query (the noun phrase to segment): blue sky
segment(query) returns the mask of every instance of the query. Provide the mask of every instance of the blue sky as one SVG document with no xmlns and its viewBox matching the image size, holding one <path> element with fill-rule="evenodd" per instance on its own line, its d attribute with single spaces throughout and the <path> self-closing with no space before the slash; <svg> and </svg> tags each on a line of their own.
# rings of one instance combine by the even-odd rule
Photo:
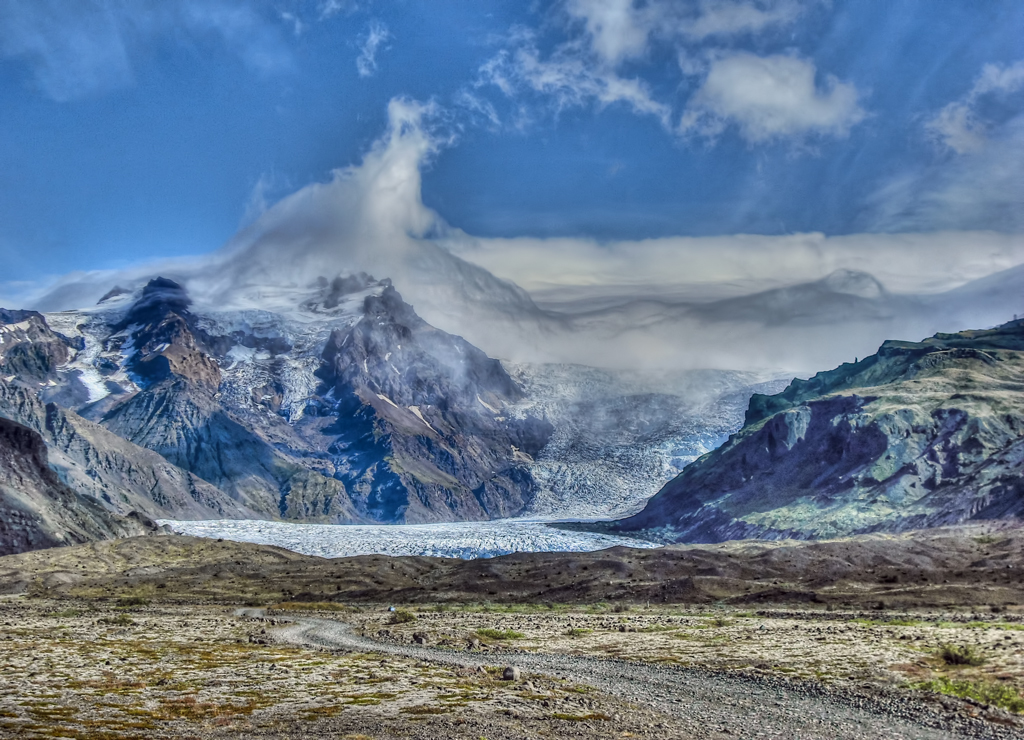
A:
<svg viewBox="0 0 1024 740">
<path fill-rule="evenodd" d="M 388 125 L 388 102 L 397 97 L 433 104 L 421 120 L 436 144 L 423 167 L 422 199 L 448 223 L 478 237 L 586 237 L 600 242 L 675 236 L 829 234 L 986 230 L 1020 235 L 1024 226 L 1024 5 L 1018 2 L 823 2 L 791 0 L 576 0 L 541 2 L 278 0 L 9 0 L 0 6 L 0 257 L 8 284 L 76 270 L 115 268 L 151 258 L 212 252 L 274 201 L 361 159 Z"/>
</svg>

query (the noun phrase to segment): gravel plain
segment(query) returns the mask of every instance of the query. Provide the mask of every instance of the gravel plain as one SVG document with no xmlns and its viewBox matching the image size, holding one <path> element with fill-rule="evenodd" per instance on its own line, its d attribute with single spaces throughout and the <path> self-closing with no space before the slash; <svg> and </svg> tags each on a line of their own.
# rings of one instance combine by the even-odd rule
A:
<svg viewBox="0 0 1024 740">
<path fill-rule="evenodd" d="M 320 618 L 296 618 L 293 624 L 278 629 L 275 636 L 288 642 L 349 651 L 372 651 L 465 668 L 493 665 L 498 659 L 531 675 L 540 674 L 585 684 L 641 707 L 648 707 L 670 719 L 660 727 L 674 736 L 704 739 L 728 737 L 857 740 L 868 738 L 891 738 L 895 740 L 948 740 L 971 738 L 1024 738 L 1024 725 L 1006 713 L 982 709 L 947 698 L 922 701 L 922 697 L 873 684 L 839 685 L 754 673 L 730 673 L 581 655 L 498 651 L 483 655 L 373 639 L 355 634 L 351 626 L 340 621 Z"/>
</svg>

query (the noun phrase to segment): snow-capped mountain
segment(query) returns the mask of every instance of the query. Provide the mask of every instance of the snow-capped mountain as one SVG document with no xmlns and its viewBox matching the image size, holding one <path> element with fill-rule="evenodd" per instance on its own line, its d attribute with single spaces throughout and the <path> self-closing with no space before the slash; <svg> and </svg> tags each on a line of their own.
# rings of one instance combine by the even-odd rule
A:
<svg viewBox="0 0 1024 740">
<path fill-rule="evenodd" d="M 47 320 L 80 346 L 63 366 L 62 379 L 46 393 L 106 429 L 210 483 L 256 517 L 331 522 L 477 520 L 521 513 L 536 487 L 527 465 L 551 433 L 549 425 L 533 417 L 507 418 L 501 410 L 521 398 L 521 391 L 499 364 L 463 340 L 428 326 L 389 283 L 358 275 L 317 282 L 303 290 L 267 297 L 265 304 L 278 308 L 193 313 L 187 292 L 175 282 L 160 277 L 133 291 L 114 290 L 92 310 L 47 314 Z"/>
<path fill-rule="evenodd" d="M 150 516 L 177 519 L 251 518 L 319 522 L 415 522 L 478 520 L 515 516 L 591 518 L 633 512 L 683 465 L 716 445 L 742 423 L 742 410 L 759 379 L 750 374 L 711 372 L 648 373 L 600 370 L 576 365 L 501 364 L 464 340 L 425 323 L 388 281 L 358 274 L 320 280 L 303 287 L 250 289 L 248 307 L 226 309 L 196 308 L 181 285 L 160 277 L 130 288 L 113 288 L 94 308 L 41 314 L 27 312 L 5 315 L 8 343 L 0 369 L 0 412 L 41 432 L 51 448 L 51 462 L 67 482 L 120 511 L 138 509 Z M 9 328 L 27 321 L 33 335 Z"/>
</svg>

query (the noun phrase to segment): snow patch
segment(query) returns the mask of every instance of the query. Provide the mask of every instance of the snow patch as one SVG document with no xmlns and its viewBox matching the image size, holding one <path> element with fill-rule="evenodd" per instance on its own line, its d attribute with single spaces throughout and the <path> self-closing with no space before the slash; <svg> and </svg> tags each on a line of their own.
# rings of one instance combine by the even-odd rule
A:
<svg viewBox="0 0 1024 740">
<path fill-rule="evenodd" d="M 401 408 L 396 404 L 390 399 L 386 396 L 382 394 L 376 394 L 379 399 L 382 400 L 396 408 Z"/>
<path fill-rule="evenodd" d="M 488 404 L 482 400 L 478 393 L 476 396 L 477 401 L 489 411 L 494 414 L 500 414 L 499 410 Z"/>
<path fill-rule="evenodd" d="M 437 432 L 424 417 L 421 412 L 419 406 L 410 406 L 409 409 L 420 421 L 432 431 L 437 435 Z"/>
</svg>

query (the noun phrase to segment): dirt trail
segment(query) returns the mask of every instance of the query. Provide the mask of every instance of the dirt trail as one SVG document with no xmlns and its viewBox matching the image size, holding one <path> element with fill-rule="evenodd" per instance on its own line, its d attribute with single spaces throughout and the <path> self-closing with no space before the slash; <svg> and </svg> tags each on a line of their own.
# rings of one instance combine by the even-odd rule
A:
<svg viewBox="0 0 1024 740">
<path fill-rule="evenodd" d="M 961 702 L 930 705 L 908 693 L 870 688 L 844 688 L 756 675 L 727 675 L 696 669 L 662 666 L 584 656 L 533 653 L 475 654 L 411 645 L 392 644 L 354 635 L 349 625 L 330 619 L 295 618 L 294 622 L 273 631 L 277 639 L 291 643 L 339 650 L 384 653 L 456 666 L 513 665 L 524 671 L 562 678 L 652 708 L 670 718 L 673 727 L 700 739 L 745 738 L 783 738 L 795 740 L 864 740 L 870 738 L 893 740 L 968 740 L 984 739 L 1005 740 L 1024 738 L 1022 728 L 1003 726 L 970 716 L 979 710 Z M 259 616 L 254 610 L 240 610 L 240 616 Z"/>
</svg>

